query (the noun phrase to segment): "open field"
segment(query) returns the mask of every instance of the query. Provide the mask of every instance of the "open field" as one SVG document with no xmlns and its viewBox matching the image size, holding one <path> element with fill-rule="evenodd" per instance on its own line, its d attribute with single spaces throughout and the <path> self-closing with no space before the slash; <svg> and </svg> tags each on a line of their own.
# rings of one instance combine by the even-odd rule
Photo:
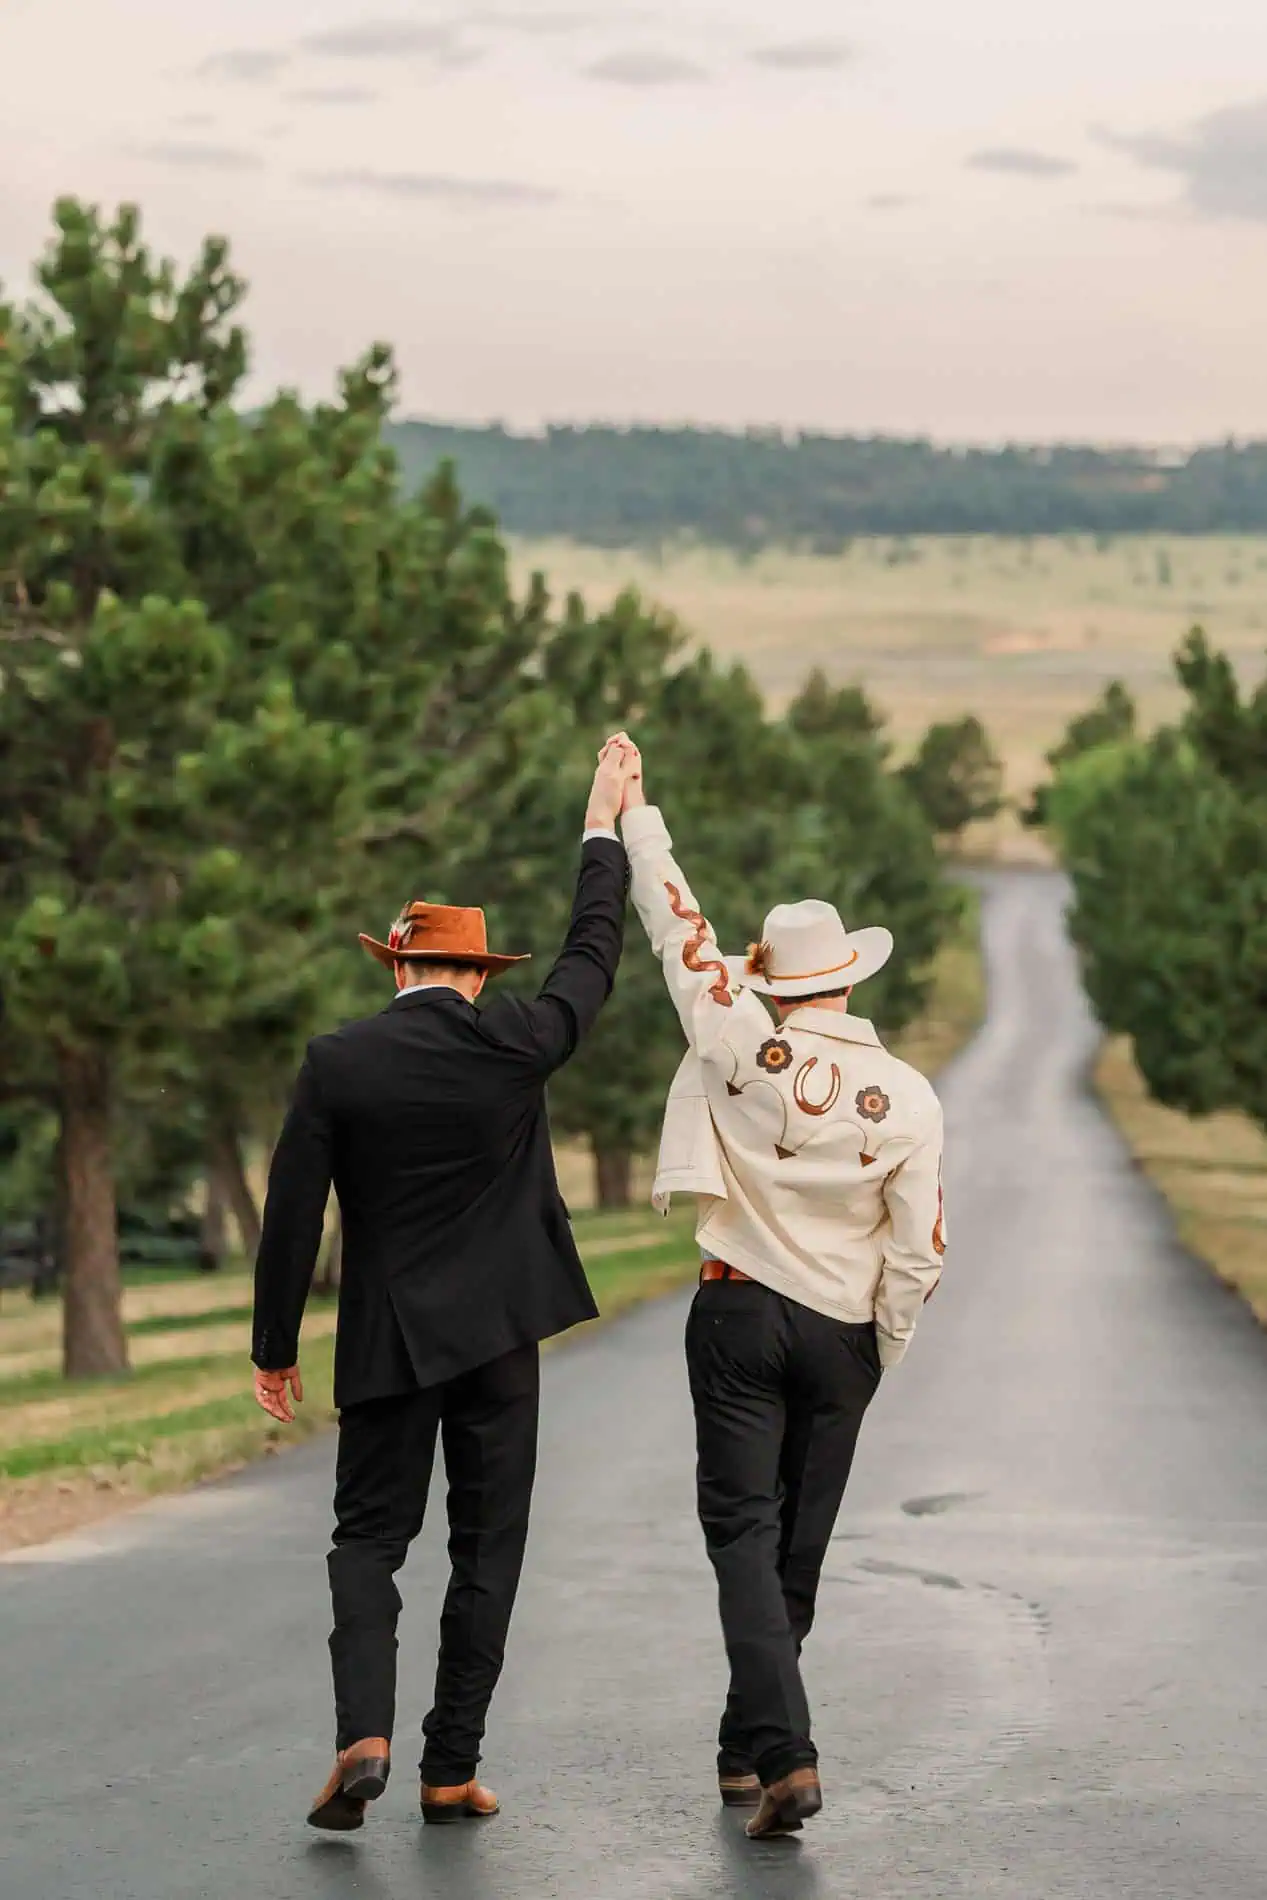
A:
<svg viewBox="0 0 1267 1900">
<path fill-rule="evenodd" d="M 785 703 L 812 667 L 821 666 L 838 682 L 860 681 L 889 715 L 899 745 L 909 745 L 932 720 L 971 710 L 986 722 L 1006 758 L 1010 791 L 1024 794 L 1042 772 L 1042 755 L 1109 679 L 1120 676 L 1137 696 L 1146 722 L 1163 717 L 1177 704 L 1169 658 L 1180 637 L 1198 621 L 1248 669 L 1257 666 L 1267 645 L 1267 539 L 1244 537 L 1115 539 L 1100 547 L 1090 536 L 1012 540 L 983 537 L 857 541 L 839 558 L 770 551 L 746 561 L 720 550 L 697 548 L 656 557 L 552 542 L 519 544 L 514 551 L 519 575 L 540 566 L 557 593 L 576 586 L 596 605 L 630 582 L 677 614 L 691 636 L 748 665 L 774 705 Z"/>
<path fill-rule="evenodd" d="M 331 1424 L 334 1304 L 314 1297 L 304 1322 L 302 1360 L 307 1395 L 296 1426 L 282 1430 L 255 1406 L 249 1384 L 250 1275 L 241 1268 L 212 1275 L 132 1277 L 123 1302 L 133 1371 L 126 1379 L 68 1384 L 60 1378 L 60 1307 L 11 1292 L 0 1299 L 0 1551 L 46 1539 L 161 1491 L 177 1489 L 260 1456 L 269 1455 Z M 592 1171 L 586 1153 L 568 1147 L 559 1154 L 559 1172 L 588 1274 L 605 1318 L 682 1282 L 696 1271 L 690 1207 L 675 1208 L 666 1222 L 646 1208 L 651 1163 L 639 1169 L 636 1207 L 603 1215 L 590 1210 Z M 933 1071 L 967 1039 L 980 1020 L 984 999 L 975 902 L 968 905 L 960 933 L 939 958 L 927 1016 L 894 1045 L 911 1059 Z"/>
<path fill-rule="evenodd" d="M 1143 1169 L 1168 1201 L 1185 1245 L 1245 1299 L 1260 1322 L 1267 1327 L 1267 1137 L 1242 1115 L 1222 1114 L 1199 1121 L 1150 1101 L 1125 1039 L 1114 1038 L 1105 1043 L 1096 1071 L 1096 1085 Z"/>
</svg>

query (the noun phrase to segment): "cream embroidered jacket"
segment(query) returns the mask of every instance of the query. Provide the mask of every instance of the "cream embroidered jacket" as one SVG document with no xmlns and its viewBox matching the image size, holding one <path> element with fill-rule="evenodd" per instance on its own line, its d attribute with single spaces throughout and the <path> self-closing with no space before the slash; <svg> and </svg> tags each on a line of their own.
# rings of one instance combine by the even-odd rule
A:
<svg viewBox="0 0 1267 1900">
<path fill-rule="evenodd" d="M 937 1097 L 925 1077 L 883 1048 L 871 1024 L 850 1014 L 807 1006 L 776 1027 L 759 996 L 730 976 L 712 932 L 672 854 L 672 841 L 657 807 L 631 809 L 622 822 L 636 907 L 663 969 L 690 1046 L 668 1097 L 653 1202 L 663 1212 L 675 1190 L 698 1195 L 697 1237 L 703 1250 L 820 1313 L 851 1322 L 876 1320 L 881 1362 L 892 1367 L 906 1350 L 922 1306 L 939 1282 L 946 1239 L 941 1185 L 942 1115 Z"/>
</svg>

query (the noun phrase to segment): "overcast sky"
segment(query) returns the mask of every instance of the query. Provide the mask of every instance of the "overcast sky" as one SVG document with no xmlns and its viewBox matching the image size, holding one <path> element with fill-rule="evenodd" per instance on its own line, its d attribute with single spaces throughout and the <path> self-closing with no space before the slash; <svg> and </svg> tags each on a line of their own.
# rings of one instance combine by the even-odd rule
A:
<svg viewBox="0 0 1267 1900">
<path fill-rule="evenodd" d="M 1267 0 L 693 0 L 360 0 L 0 0 L 0 277 L 12 294 L 44 240 L 55 195 L 139 201 L 155 243 L 186 258 L 206 230 L 225 231 L 249 280 L 255 389 L 285 381 L 324 394 L 338 365 L 380 336 L 397 348 L 406 411 L 464 419 L 658 419 L 929 432 L 944 439 L 1143 438 L 1166 443 L 1267 430 Z"/>
</svg>

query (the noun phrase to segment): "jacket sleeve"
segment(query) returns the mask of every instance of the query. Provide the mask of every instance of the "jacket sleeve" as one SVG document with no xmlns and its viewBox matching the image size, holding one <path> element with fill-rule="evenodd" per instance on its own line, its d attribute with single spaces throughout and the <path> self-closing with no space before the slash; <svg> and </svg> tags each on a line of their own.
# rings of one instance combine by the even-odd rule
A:
<svg viewBox="0 0 1267 1900">
<path fill-rule="evenodd" d="M 769 1018 L 754 993 L 737 984 L 730 975 L 713 933 L 672 853 L 672 841 L 660 812 L 654 805 L 632 809 L 621 819 L 625 842 L 630 857 L 633 900 L 656 956 L 661 960 L 666 983 L 691 1046 L 705 1059 L 735 1022 L 737 1012 L 746 1017 L 755 1010 L 761 1019 L 758 1026 L 769 1033 Z"/>
<path fill-rule="evenodd" d="M 876 1320 L 880 1361 L 885 1368 L 896 1365 L 905 1353 L 924 1302 L 931 1297 L 940 1279 L 945 1248 L 945 1227 L 942 1188 L 942 1110 L 930 1089 L 927 1123 L 912 1149 L 885 1181 L 883 1190 L 889 1216 L 881 1277 L 876 1299 Z"/>
<path fill-rule="evenodd" d="M 286 1370 L 298 1360 L 300 1326 L 319 1252 L 332 1172 L 332 1133 L 330 1119 L 323 1101 L 310 1044 L 272 1160 L 255 1273 L 252 1361 L 262 1370 Z"/>
<path fill-rule="evenodd" d="M 597 1018 L 612 990 L 622 950 L 629 871 L 625 848 L 613 837 L 595 837 L 584 841 L 570 924 L 565 942 L 535 1000 L 499 998 L 481 1014 L 486 1029 L 501 1042 L 522 1049 L 539 1073 L 546 1076 L 567 1062 Z"/>
</svg>

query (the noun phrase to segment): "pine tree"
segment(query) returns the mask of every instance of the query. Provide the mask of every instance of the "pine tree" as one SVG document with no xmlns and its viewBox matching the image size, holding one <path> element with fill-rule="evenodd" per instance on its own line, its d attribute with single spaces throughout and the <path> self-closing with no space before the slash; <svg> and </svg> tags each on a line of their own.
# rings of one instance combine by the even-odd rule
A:
<svg viewBox="0 0 1267 1900">
<path fill-rule="evenodd" d="M 937 836 L 957 841 L 970 824 L 992 818 L 1003 808 L 1003 766 L 980 720 L 971 714 L 956 720 L 931 724 L 912 758 L 901 769 L 901 775 Z"/>
<path fill-rule="evenodd" d="M 65 1369 L 76 1376 L 120 1371 L 128 1358 L 120 1315 L 113 1124 L 123 1078 L 219 1023 L 257 935 L 260 900 L 276 883 L 269 867 L 310 854 L 356 776 L 355 747 L 329 724 L 304 716 L 281 669 L 257 670 L 248 686 L 231 633 L 208 613 L 158 488 L 173 440 L 220 428 L 245 366 L 245 339 L 231 319 L 242 294 L 222 244 L 211 239 L 187 277 L 149 255 L 132 209 L 105 223 L 96 211 L 65 200 L 56 209 L 57 234 L 37 273 L 38 295 L 6 319 L 0 443 L 0 628 L 5 666 L 0 706 L 0 956 L 9 1021 L 30 1062 L 48 1065 L 58 1104 L 65 1229 Z M 274 943 L 289 933 L 295 960 L 314 909 L 301 880 L 271 922 Z"/>
</svg>

